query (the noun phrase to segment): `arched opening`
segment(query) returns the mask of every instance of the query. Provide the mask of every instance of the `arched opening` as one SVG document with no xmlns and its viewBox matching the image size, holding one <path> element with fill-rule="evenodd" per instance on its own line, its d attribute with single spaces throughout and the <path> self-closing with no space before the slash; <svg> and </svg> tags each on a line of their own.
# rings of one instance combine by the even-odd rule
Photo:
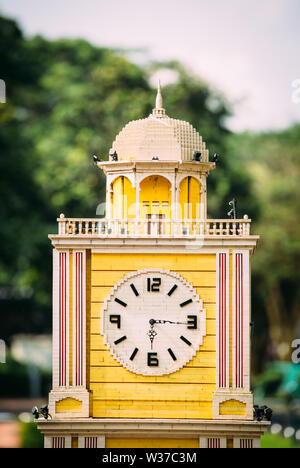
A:
<svg viewBox="0 0 300 468">
<path fill-rule="evenodd" d="M 133 188 L 129 179 L 123 176 L 119 176 L 111 185 L 111 191 L 112 213 L 112 219 L 131 219 L 135 218 L 136 196 L 136 192 L 135 188 Z"/>
<path fill-rule="evenodd" d="M 163 230 L 163 220 L 171 219 L 171 184 L 169 180 L 162 176 L 158 175 L 152 175 L 144 179 L 140 184 L 140 218 L 148 221 L 148 233 L 150 233 L 151 227 L 151 223 L 157 223 L 158 227 L 158 233 L 161 234 Z"/>
<path fill-rule="evenodd" d="M 200 211 L 201 196 L 200 194 L 201 186 L 199 181 L 192 176 L 188 176 L 181 181 L 180 186 L 179 204 L 180 206 L 180 219 L 193 220 L 200 219 L 201 216 Z"/>
</svg>

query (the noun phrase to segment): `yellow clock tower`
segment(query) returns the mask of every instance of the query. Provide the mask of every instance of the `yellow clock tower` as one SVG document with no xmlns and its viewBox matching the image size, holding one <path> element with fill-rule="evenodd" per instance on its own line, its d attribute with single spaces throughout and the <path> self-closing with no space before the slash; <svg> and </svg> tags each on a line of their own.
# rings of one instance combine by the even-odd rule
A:
<svg viewBox="0 0 300 468">
<path fill-rule="evenodd" d="M 162 103 L 161 91 L 159 86 L 155 107 L 150 117 L 127 124 L 113 142 L 109 162 L 95 161 L 106 176 L 106 217 L 94 219 L 69 219 L 62 214 L 58 220 L 58 234 L 49 236 L 53 246 L 53 386 L 49 398 L 50 420 L 39 420 L 39 426 L 45 437 L 45 447 L 52 448 L 255 448 L 260 446 L 260 439 L 268 423 L 253 421 L 253 398 L 250 387 L 250 261 L 259 238 L 250 234 L 250 221 L 246 215 L 243 219 L 207 219 L 207 176 L 215 167 L 201 137 L 189 123 L 168 117 Z"/>
</svg>

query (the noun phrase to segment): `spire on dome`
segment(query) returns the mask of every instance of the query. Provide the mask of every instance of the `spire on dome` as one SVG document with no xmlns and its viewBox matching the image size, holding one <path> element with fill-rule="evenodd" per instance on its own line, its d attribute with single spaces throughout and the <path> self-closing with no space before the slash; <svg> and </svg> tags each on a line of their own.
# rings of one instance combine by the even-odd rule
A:
<svg viewBox="0 0 300 468">
<path fill-rule="evenodd" d="M 160 80 L 158 80 L 158 86 L 156 100 L 156 109 L 161 109 L 163 108 L 163 104 L 161 91 L 161 87 Z"/>
<path fill-rule="evenodd" d="M 157 118 L 161 118 L 166 116 L 166 113 L 164 108 L 163 107 L 163 101 L 161 91 L 161 87 L 160 80 L 158 80 L 158 84 L 156 100 L 155 109 L 154 107 L 152 115 L 156 117 Z"/>
</svg>

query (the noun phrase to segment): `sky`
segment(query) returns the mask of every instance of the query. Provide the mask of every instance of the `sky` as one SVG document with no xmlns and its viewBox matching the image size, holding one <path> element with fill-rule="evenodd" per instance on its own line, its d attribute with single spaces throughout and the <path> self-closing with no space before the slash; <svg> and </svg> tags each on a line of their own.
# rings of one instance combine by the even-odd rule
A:
<svg viewBox="0 0 300 468">
<path fill-rule="evenodd" d="M 148 60 L 179 60 L 223 93 L 234 104 L 235 116 L 227 123 L 233 131 L 281 129 L 300 121 L 300 0 L 108 0 L 0 0 L 0 14 L 15 18 L 27 36 L 40 34 L 49 39 L 65 37 L 82 37 L 95 45 L 134 50 L 129 57 L 140 64 Z M 162 85 L 167 83 L 169 76 L 161 74 Z"/>
</svg>

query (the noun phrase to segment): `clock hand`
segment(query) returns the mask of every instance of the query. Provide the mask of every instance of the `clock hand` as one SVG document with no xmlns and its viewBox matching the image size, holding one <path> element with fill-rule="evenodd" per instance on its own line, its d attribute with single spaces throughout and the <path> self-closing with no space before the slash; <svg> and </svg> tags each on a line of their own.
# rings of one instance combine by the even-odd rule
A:
<svg viewBox="0 0 300 468">
<path fill-rule="evenodd" d="M 181 324 L 188 325 L 188 322 L 176 322 L 165 320 L 158 320 L 150 319 L 149 322 L 151 327 L 148 333 L 146 334 L 149 336 L 151 344 L 151 349 L 153 349 L 153 344 L 155 336 L 157 336 L 157 332 L 154 329 L 154 325 L 157 324 L 164 324 L 168 323 L 173 324 Z"/>
<path fill-rule="evenodd" d="M 153 348 L 153 343 L 154 339 L 157 334 L 157 333 L 154 329 L 154 323 L 150 323 L 151 327 L 151 328 L 147 334 L 149 336 L 151 344 L 151 351 Z"/>
<path fill-rule="evenodd" d="M 153 324 L 164 324 L 168 323 L 173 324 L 181 324 L 188 325 L 188 322 L 175 322 L 167 320 L 157 320 L 151 319 L 149 322 L 152 327 L 155 325 Z"/>
</svg>

